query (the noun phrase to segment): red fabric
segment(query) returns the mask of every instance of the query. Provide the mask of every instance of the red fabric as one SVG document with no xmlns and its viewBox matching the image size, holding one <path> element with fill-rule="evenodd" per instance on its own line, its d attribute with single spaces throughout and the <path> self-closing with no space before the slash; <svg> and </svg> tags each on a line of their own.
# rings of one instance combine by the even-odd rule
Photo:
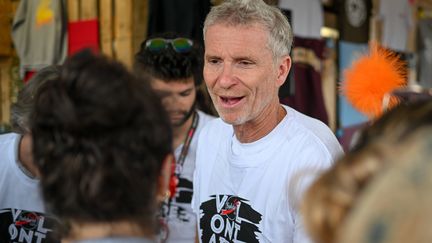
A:
<svg viewBox="0 0 432 243">
<path fill-rule="evenodd" d="M 37 71 L 29 71 L 25 72 L 25 74 L 23 82 L 26 83 L 29 81 L 36 72 Z"/>
<path fill-rule="evenodd" d="M 283 97 L 280 98 L 280 102 L 293 108 L 307 115 L 318 119 L 327 124 L 328 124 L 328 117 L 324 102 L 321 81 L 321 74 L 310 65 L 307 63 L 301 62 L 294 60 L 293 67 L 295 86 L 295 92 L 293 96 Z M 304 48 L 313 51 L 318 59 L 322 62 L 324 50 L 325 41 L 323 40 L 295 37 L 294 48 Z"/>
<path fill-rule="evenodd" d="M 68 23 L 68 54 L 69 56 L 85 48 L 89 48 L 97 53 L 98 53 L 100 49 L 99 42 L 99 28 L 97 18 L 92 20 L 76 21 Z"/>
</svg>

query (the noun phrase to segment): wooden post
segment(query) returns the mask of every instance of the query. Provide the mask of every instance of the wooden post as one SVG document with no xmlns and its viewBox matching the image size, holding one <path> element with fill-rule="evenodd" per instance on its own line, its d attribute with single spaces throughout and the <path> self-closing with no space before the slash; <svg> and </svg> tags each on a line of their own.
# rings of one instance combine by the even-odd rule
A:
<svg viewBox="0 0 432 243">
<path fill-rule="evenodd" d="M 133 13 L 132 11 L 133 19 L 133 54 L 134 54 L 139 51 L 140 47 L 142 41 L 144 41 L 147 35 L 148 29 L 148 0 L 134 0 Z"/>
<path fill-rule="evenodd" d="M 68 19 L 70 22 L 74 21 L 78 21 L 80 18 L 80 1 L 78 0 L 67 0 L 67 7 Z"/>
<path fill-rule="evenodd" d="M 114 28 L 114 52 L 116 59 L 120 61 L 130 68 L 132 67 L 133 56 L 132 37 L 132 15 L 131 17 L 132 10 L 133 0 L 115 0 L 115 5 Z"/>
<path fill-rule="evenodd" d="M 11 55 L 12 49 L 11 29 L 11 25 L 13 17 L 11 13 L 12 6 L 10 1 L 0 1 L 0 27 L 1 25 L 0 32 L 0 56 L 7 56 Z"/>
<path fill-rule="evenodd" d="M 0 123 L 5 124 L 10 124 L 10 117 L 11 95 L 11 79 L 9 73 L 10 63 L 9 58 L 5 58 L 7 59 L 1 59 L 0 64 L 0 81 L 1 96 L 0 94 L 1 100 L 1 113 L 0 117 L 1 117 Z"/>
<path fill-rule="evenodd" d="M 80 20 L 84 20 L 95 19 L 98 17 L 98 7 L 97 0 L 81 0 L 80 3 Z"/>
<path fill-rule="evenodd" d="M 100 0 L 99 3 L 99 8 L 100 12 L 99 13 L 100 32 L 101 52 L 110 57 L 113 57 L 113 12 L 114 14 L 113 7 L 113 0 Z"/>
</svg>

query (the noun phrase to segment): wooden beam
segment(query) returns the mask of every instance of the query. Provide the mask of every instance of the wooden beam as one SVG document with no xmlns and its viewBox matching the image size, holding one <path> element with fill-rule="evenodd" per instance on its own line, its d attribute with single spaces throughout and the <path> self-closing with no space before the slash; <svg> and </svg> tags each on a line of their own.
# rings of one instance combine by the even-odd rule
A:
<svg viewBox="0 0 432 243">
<path fill-rule="evenodd" d="M 114 29 L 114 50 L 115 58 L 126 65 L 127 67 L 131 68 L 133 59 L 132 32 L 132 15 L 131 17 L 132 10 L 133 0 L 114 0 L 115 6 Z"/>
<path fill-rule="evenodd" d="M 10 63 L 9 59 L 2 59 L 0 62 L 0 89 L 1 95 L 0 93 L 1 101 L 1 109 L 0 107 L 1 112 L 0 116 L 1 118 L 0 123 L 5 124 L 10 124 L 10 117 L 11 95 L 11 79 L 9 73 L 10 67 Z"/>
<path fill-rule="evenodd" d="M 113 7 L 113 0 L 100 0 L 99 3 L 99 8 L 100 12 L 99 14 L 100 32 L 101 52 L 110 57 L 113 57 L 113 12 L 114 14 Z"/>
<path fill-rule="evenodd" d="M 133 37 L 133 52 L 134 54 L 138 52 L 140 48 L 141 42 L 144 41 L 147 35 L 148 29 L 148 0 L 134 0 L 133 10 L 132 14 L 133 18 L 133 25 L 132 29 Z"/>
<path fill-rule="evenodd" d="M 70 22 L 74 21 L 78 21 L 80 18 L 80 1 L 78 0 L 67 0 L 67 7 L 68 19 Z"/>
<path fill-rule="evenodd" d="M 0 56 L 7 56 L 11 55 L 12 49 L 11 29 L 11 25 L 13 17 L 13 13 L 11 13 L 12 7 L 12 5 L 10 1 L 0 1 L 0 27 L 1 25 L 0 32 Z"/>
<path fill-rule="evenodd" d="M 98 4 L 97 0 L 81 0 L 80 7 L 80 20 L 84 20 L 95 19 L 98 17 Z"/>
</svg>

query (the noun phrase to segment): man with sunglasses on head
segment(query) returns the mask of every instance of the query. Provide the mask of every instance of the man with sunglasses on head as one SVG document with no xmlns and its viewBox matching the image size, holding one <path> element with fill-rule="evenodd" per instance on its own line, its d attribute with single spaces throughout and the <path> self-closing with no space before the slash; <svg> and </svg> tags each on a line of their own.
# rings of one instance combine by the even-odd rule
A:
<svg viewBox="0 0 432 243">
<path fill-rule="evenodd" d="M 167 242 L 182 242 L 187 243 L 194 242 L 196 235 L 196 218 L 191 207 L 191 203 L 193 188 L 192 180 L 195 167 L 195 157 L 198 135 L 204 125 L 214 118 L 197 108 L 197 102 L 198 88 L 202 79 L 202 48 L 192 40 L 173 33 L 165 33 L 147 39 L 141 44 L 141 48 L 135 57 L 134 71 L 139 76 L 148 76 L 151 85 L 161 99 L 163 105 L 168 112 L 173 130 L 173 146 L 175 150 L 176 166 L 175 172 L 176 192 L 162 207 L 161 214 L 162 223 L 167 226 L 167 232 L 163 233 L 161 238 L 167 238 Z"/>
<path fill-rule="evenodd" d="M 291 67 L 291 59 L 289 55 L 293 37 L 289 22 L 280 10 L 259 0 L 225 0 L 222 4 L 212 8 L 206 19 L 204 26 L 204 36 L 205 50 L 203 75 L 211 97 L 217 111 L 221 118 L 209 122 L 200 134 L 197 155 L 192 206 L 198 218 L 198 234 L 201 242 L 296 242 L 300 243 L 309 242 L 302 225 L 297 204 L 303 192 L 318 172 L 329 167 L 343 151 L 332 131 L 323 123 L 279 103 L 278 90 L 285 81 Z"/>
</svg>

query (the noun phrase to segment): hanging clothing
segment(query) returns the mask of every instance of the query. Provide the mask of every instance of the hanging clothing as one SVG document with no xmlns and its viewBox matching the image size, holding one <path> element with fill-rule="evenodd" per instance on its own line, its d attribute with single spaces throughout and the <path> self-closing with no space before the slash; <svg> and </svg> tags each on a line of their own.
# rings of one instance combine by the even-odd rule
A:
<svg viewBox="0 0 432 243">
<path fill-rule="evenodd" d="M 422 19 L 418 22 L 419 30 L 419 36 L 418 40 L 419 42 L 418 46 L 419 50 L 419 58 L 418 69 L 419 73 L 418 78 L 419 84 L 423 86 L 423 87 L 432 88 L 432 68 L 431 70 L 432 64 L 432 18 L 427 19 Z"/>
<path fill-rule="evenodd" d="M 155 34 L 167 32 L 175 32 L 197 41 L 203 42 L 203 24 L 206 16 L 210 10 L 211 5 L 210 0 L 150 0 L 149 3 L 149 17 L 148 36 L 151 36 Z"/>
<path fill-rule="evenodd" d="M 279 8 L 283 9 L 290 10 L 292 16 L 291 23 L 293 30 L 294 36 L 297 36 L 307 38 L 320 38 L 321 36 L 320 32 L 323 25 L 324 19 L 323 10 L 322 5 L 320 0 L 279 0 L 278 4 Z"/>
<path fill-rule="evenodd" d="M 328 117 L 324 101 L 321 82 L 321 77 L 322 63 L 325 46 L 325 40 L 310 39 L 295 37 L 294 42 L 295 44 L 292 52 L 293 60 L 293 66 L 295 86 L 294 96 L 290 96 L 281 98 L 280 101 L 284 104 L 294 108 L 299 111 L 305 114 L 318 119 L 327 124 L 328 124 Z"/>
<path fill-rule="evenodd" d="M 346 41 L 356 43 L 367 43 L 369 40 L 369 22 L 372 10 L 372 0 L 341 0 L 341 4 L 338 4 L 341 15 L 341 20 L 337 22 L 339 23 L 340 39 Z"/>
<path fill-rule="evenodd" d="M 380 7 L 379 16 L 383 23 L 382 30 L 382 44 L 386 47 L 393 50 L 398 51 L 404 52 L 408 51 L 407 46 L 408 38 L 410 29 L 414 26 L 413 21 L 412 10 L 408 0 L 381 0 L 379 5 Z"/>
<path fill-rule="evenodd" d="M 99 23 L 98 19 L 91 19 L 89 20 L 84 20 L 69 22 L 68 27 L 68 55 L 70 56 L 79 51 L 86 48 L 90 49 L 96 53 L 99 53 L 100 49 L 99 44 L 100 43 L 99 38 Z"/>
<path fill-rule="evenodd" d="M 12 36 L 13 42 L 20 60 L 20 73 L 22 78 L 26 71 L 36 71 L 47 66 L 55 64 L 61 64 L 66 57 L 67 46 L 66 31 L 66 14 L 64 0 L 21 0 L 12 24 Z"/>
</svg>

